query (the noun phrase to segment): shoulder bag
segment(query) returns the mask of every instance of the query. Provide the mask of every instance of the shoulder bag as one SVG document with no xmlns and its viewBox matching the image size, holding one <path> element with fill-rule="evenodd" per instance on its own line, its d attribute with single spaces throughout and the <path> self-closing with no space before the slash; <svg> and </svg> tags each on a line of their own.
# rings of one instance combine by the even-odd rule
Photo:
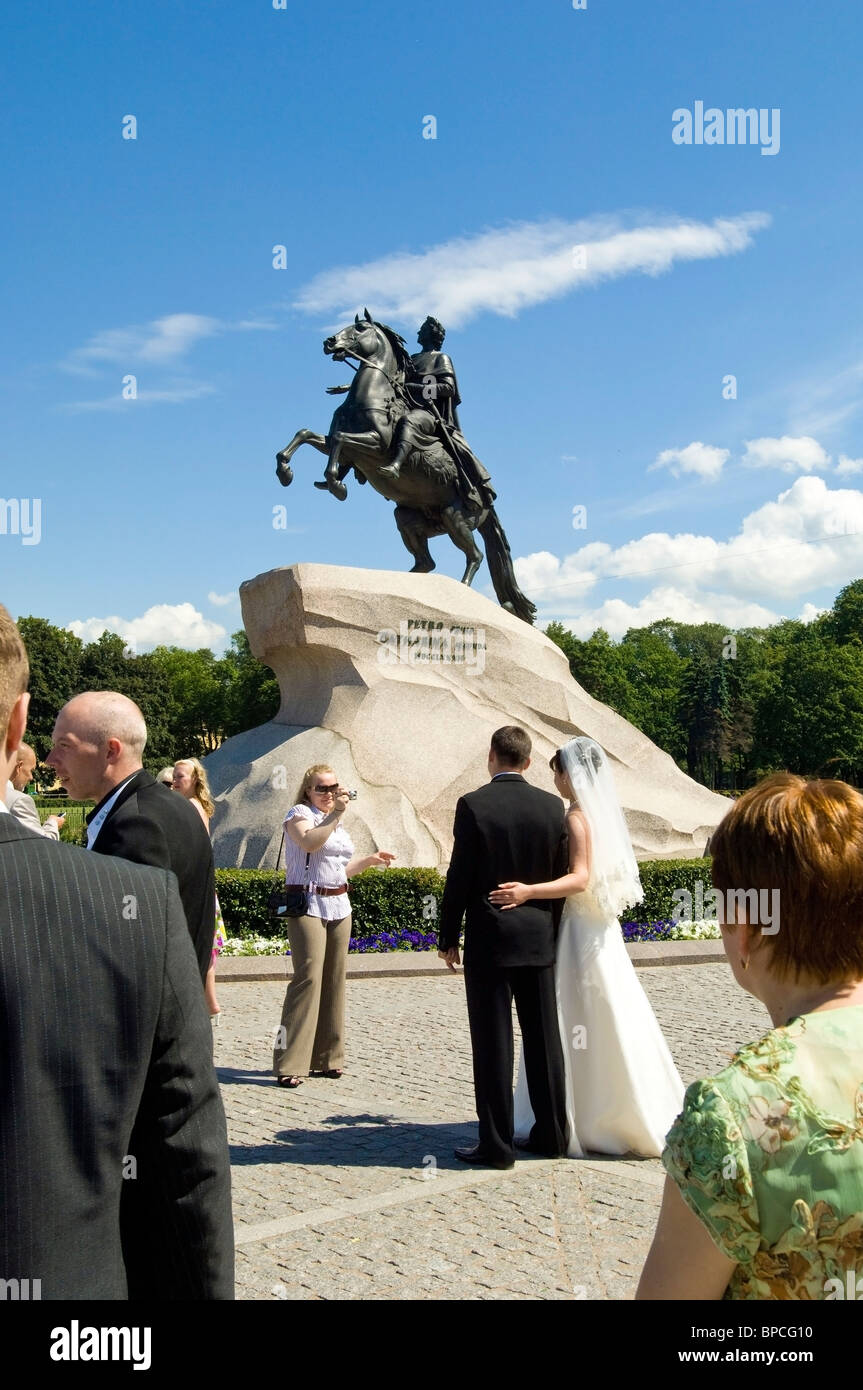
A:
<svg viewBox="0 0 863 1390">
<path fill-rule="evenodd" d="M 309 873 L 310 851 L 306 855 L 303 886 L 299 889 L 293 887 L 289 889 L 285 884 L 271 891 L 268 900 L 267 909 L 269 919 L 279 921 L 289 918 L 298 918 L 307 914 L 309 905 L 308 877 Z M 277 871 L 286 834 L 283 828 L 276 864 Z"/>
</svg>

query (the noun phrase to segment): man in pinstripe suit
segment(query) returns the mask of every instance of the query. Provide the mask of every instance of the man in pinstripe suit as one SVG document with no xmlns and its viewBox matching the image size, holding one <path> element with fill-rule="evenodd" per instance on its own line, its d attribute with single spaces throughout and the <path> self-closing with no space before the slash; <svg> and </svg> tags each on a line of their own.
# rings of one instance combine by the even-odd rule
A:
<svg viewBox="0 0 863 1390">
<path fill-rule="evenodd" d="M 173 873 L 51 842 L 20 824 L 0 805 L 0 1280 L 40 1280 L 42 1299 L 233 1299 L 233 1236 L 225 1118 L 212 1061 L 212 1038 L 193 948 Z M 0 786 L 13 765 L 26 723 L 28 663 L 18 630 L 0 605 Z"/>
</svg>

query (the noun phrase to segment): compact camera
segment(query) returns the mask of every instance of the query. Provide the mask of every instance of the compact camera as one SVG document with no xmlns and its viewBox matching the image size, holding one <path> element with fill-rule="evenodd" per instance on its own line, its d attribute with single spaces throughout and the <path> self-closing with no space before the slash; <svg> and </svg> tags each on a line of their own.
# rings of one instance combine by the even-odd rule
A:
<svg viewBox="0 0 863 1390">
<path fill-rule="evenodd" d="M 356 799 L 358 794 L 356 790 L 351 790 L 346 793 L 350 801 Z"/>
</svg>

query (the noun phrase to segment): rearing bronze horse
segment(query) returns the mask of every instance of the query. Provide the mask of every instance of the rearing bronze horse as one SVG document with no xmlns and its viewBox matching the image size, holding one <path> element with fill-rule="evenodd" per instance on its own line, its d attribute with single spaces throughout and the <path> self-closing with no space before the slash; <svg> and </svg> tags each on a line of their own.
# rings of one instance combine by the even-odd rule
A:
<svg viewBox="0 0 863 1390">
<path fill-rule="evenodd" d="M 352 468 L 359 482 L 369 482 L 378 493 L 396 503 L 395 518 L 402 540 L 414 559 L 411 572 L 428 573 L 436 567 L 427 546 L 429 538 L 447 533 L 467 559 L 462 582 L 470 586 L 484 558 L 472 534 L 477 529 L 485 542 L 493 588 L 503 608 L 531 624 L 537 609 L 519 588 L 515 578 L 509 546 L 493 505 L 486 504 L 463 478 L 454 444 L 449 449 L 441 436 L 430 440 L 426 446 L 412 451 L 395 477 L 381 476 L 380 470 L 391 462 L 394 426 L 412 405 L 403 385 L 414 369 L 403 339 L 388 326 L 373 321 L 366 309 L 365 316 L 324 341 L 324 352 L 338 362 L 352 357 L 360 363 L 345 401 L 335 411 L 326 437 L 306 428 L 298 431 L 288 445 L 277 454 L 277 477 L 285 487 L 293 480 L 290 458 L 306 442 L 328 457 L 324 484 L 342 501 L 348 494 L 343 480 Z"/>
</svg>

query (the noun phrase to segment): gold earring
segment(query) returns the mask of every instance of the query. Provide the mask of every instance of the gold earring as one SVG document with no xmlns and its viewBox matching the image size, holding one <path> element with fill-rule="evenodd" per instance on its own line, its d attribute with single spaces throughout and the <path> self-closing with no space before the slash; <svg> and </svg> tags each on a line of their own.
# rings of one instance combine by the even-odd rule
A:
<svg viewBox="0 0 863 1390">
<path fill-rule="evenodd" d="M 741 957 L 740 960 L 741 967 L 743 971 L 748 970 L 750 961 L 748 957 L 746 958 Z"/>
</svg>

